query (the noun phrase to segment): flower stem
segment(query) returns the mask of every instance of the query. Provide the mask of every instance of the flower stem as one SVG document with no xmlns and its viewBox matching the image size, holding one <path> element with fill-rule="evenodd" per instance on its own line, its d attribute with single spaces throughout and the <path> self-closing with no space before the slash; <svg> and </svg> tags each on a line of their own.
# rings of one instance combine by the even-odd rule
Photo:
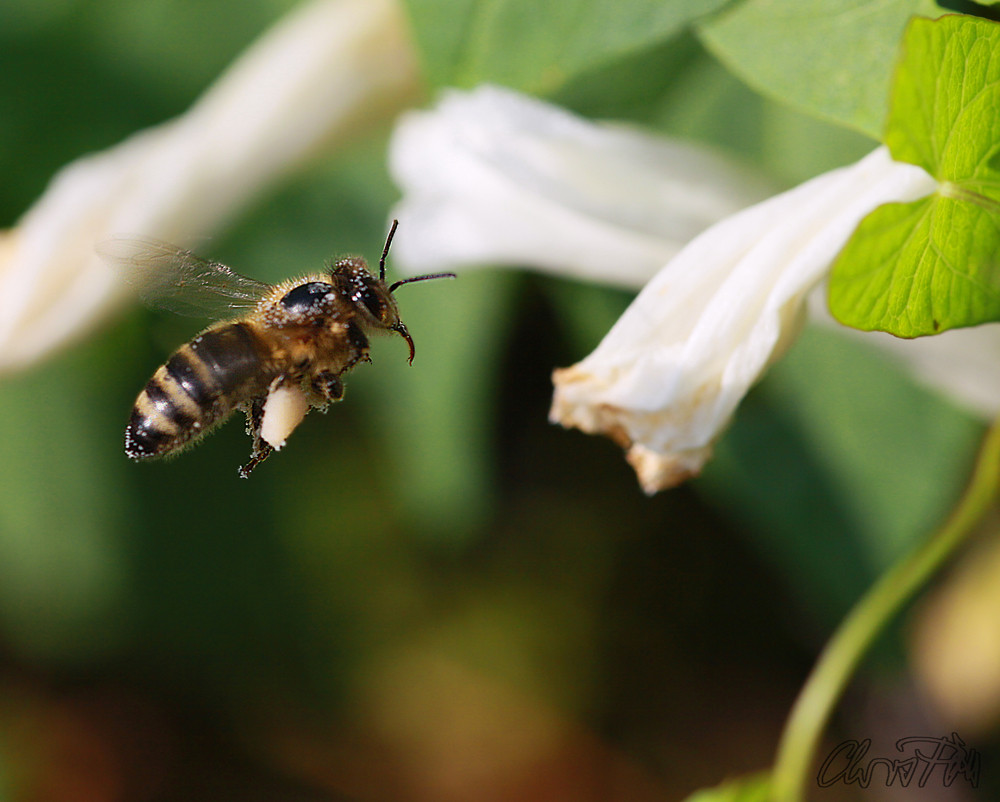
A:
<svg viewBox="0 0 1000 802">
<path fill-rule="evenodd" d="M 826 646 L 794 705 L 780 742 L 773 773 L 772 802 L 804 802 L 817 746 L 834 707 L 865 654 L 877 637 L 935 572 L 940 569 L 966 540 L 989 509 L 1000 488 L 1000 422 L 998 418 L 986 434 L 966 490 L 947 521 L 924 543 L 885 573 L 851 611 Z"/>
</svg>

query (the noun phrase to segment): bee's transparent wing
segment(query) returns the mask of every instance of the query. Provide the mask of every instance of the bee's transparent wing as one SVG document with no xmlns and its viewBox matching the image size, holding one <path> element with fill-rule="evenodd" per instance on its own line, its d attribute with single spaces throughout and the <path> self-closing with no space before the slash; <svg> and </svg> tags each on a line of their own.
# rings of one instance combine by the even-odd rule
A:
<svg viewBox="0 0 1000 802">
<path fill-rule="evenodd" d="M 95 250 L 125 281 L 136 289 L 141 299 L 150 306 L 189 316 L 219 318 L 230 316 L 253 308 L 259 299 L 272 289 L 272 285 L 240 275 L 223 264 L 202 258 L 191 252 L 151 238 L 120 236 L 101 242 Z"/>
</svg>

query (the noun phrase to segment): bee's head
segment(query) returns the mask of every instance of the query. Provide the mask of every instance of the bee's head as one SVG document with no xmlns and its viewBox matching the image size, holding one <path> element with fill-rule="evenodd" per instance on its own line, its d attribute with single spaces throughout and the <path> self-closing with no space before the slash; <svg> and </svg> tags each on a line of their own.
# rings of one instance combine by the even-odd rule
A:
<svg viewBox="0 0 1000 802">
<path fill-rule="evenodd" d="M 454 273 L 442 273 L 425 275 L 404 279 L 387 286 L 385 282 L 385 261 L 399 221 L 393 220 L 379 263 L 379 276 L 375 276 L 369 271 L 364 260 L 359 257 L 349 257 L 336 262 L 332 272 L 335 283 L 344 298 L 353 304 L 364 327 L 398 332 L 406 341 L 410 350 L 409 363 L 413 361 L 415 350 L 411 336 L 399 317 L 399 312 L 393 294 L 397 288 L 405 284 L 438 278 L 456 278 Z"/>
</svg>

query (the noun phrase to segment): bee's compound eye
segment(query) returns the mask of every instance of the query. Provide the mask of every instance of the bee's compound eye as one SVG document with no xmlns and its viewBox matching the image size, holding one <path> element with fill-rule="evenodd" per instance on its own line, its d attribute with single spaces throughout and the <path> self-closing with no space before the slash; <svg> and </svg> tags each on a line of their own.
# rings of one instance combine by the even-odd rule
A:
<svg viewBox="0 0 1000 802">
<path fill-rule="evenodd" d="M 287 293 L 280 301 L 288 312 L 294 315 L 304 315 L 319 310 L 327 296 L 334 292 L 334 288 L 329 284 L 321 282 L 310 282 L 296 287 Z"/>
<path fill-rule="evenodd" d="M 377 319 L 381 320 L 383 313 L 383 306 L 382 302 L 369 286 L 362 285 L 352 296 L 353 302 L 363 304 L 368 311 Z"/>
</svg>

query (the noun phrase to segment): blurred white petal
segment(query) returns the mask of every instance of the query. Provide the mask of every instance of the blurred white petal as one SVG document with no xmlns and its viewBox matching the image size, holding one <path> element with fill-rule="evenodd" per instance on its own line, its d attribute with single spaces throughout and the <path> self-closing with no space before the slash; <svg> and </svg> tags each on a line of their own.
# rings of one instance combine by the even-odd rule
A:
<svg viewBox="0 0 1000 802">
<path fill-rule="evenodd" d="M 903 340 L 884 333 L 871 333 L 874 343 L 906 364 L 920 381 L 944 394 L 960 406 L 990 421 L 1000 413 L 1000 325 L 992 324 L 960 329 L 953 329 L 934 336 L 910 340 Z"/>
<path fill-rule="evenodd" d="M 875 346 L 906 366 L 919 382 L 947 398 L 958 406 L 990 421 L 1000 413 L 1000 324 L 989 324 L 946 331 L 936 335 L 911 339 L 898 338 L 883 332 L 864 332 L 842 326 L 831 317 L 827 306 L 825 286 L 820 286 L 809 297 L 809 315 L 811 321 L 834 327 L 845 334 Z"/>
<path fill-rule="evenodd" d="M 648 284 L 594 352 L 575 366 L 557 371 L 551 420 L 592 433 L 606 433 L 624 446 L 645 490 L 650 493 L 675 485 L 698 472 L 741 399 L 771 361 L 778 357 L 798 331 L 807 292 L 820 281 L 862 218 L 882 203 L 911 201 L 935 191 L 936 182 L 919 167 L 891 161 L 886 148 L 880 148 L 855 165 L 830 172 L 724 220 L 695 239 Z"/>
<path fill-rule="evenodd" d="M 402 108 L 418 91 L 418 67 L 397 0 L 321 0 L 301 6 L 253 45 L 183 117 L 140 133 L 107 151 L 77 160 L 58 173 L 42 197 L 0 241 L 0 370 L 31 362 L 95 322 L 119 296 L 119 287 L 108 269 L 94 255 L 94 244 L 118 232 L 140 233 L 182 243 L 221 225 L 268 185 L 322 148 L 331 147 Z"/>
<path fill-rule="evenodd" d="M 702 147 L 674 142 L 622 126 L 590 122 L 551 105 L 498 87 L 484 86 L 470 92 L 451 91 L 430 111 L 411 111 L 400 120 L 390 146 L 390 170 L 404 197 L 393 212 L 406 234 L 394 248 L 395 265 L 411 274 L 481 264 L 524 265 L 611 284 L 640 287 L 683 245 L 714 222 L 771 194 L 774 189 L 736 164 Z"/>
</svg>

